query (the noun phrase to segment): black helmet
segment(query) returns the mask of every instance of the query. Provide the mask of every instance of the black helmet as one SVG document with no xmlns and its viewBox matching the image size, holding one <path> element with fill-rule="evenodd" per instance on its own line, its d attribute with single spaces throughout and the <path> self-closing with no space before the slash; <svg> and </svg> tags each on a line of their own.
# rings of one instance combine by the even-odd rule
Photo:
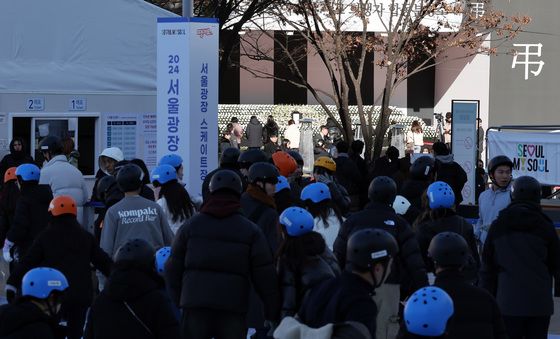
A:
<svg viewBox="0 0 560 339">
<path fill-rule="evenodd" d="M 417 158 L 410 167 L 410 178 L 418 180 L 425 180 L 430 179 L 431 175 L 434 172 L 435 160 L 428 156 L 422 156 Z"/>
<path fill-rule="evenodd" d="M 243 189 L 241 179 L 238 174 L 233 171 L 225 169 L 221 169 L 214 173 L 214 174 L 211 178 L 209 185 L 209 189 L 210 193 L 214 193 L 220 190 L 230 190 L 239 195 L 241 195 Z"/>
<path fill-rule="evenodd" d="M 389 258 L 395 256 L 398 251 L 398 246 L 394 237 L 385 230 L 373 228 L 369 228 L 367 229 L 359 230 L 352 234 L 347 244 L 347 264 L 350 264 L 351 268 L 360 271 L 365 271 L 372 267 L 376 262 L 387 262 Z"/>
<path fill-rule="evenodd" d="M 117 174 L 116 179 L 119 189 L 123 192 L 128 192 L 138 190 L 142 186 L 142 182 L 144 174 L 140 167 L 134 164 L 130 163 L 123 166 L 119 169 Z"/>
<path fill-rule="evenodd" d="M 292 150 L 288 151 L 287 153 L 295 159 L 297 164 L 301 166 L 305 165 L 304 164 L 304 161 L 300 153 L 296 151 Z"/>
<path fill-rule="evenodd" d="M 142 239 L 133 239 L 128 241 L 118 249 L 115 255 L 114 260 L 116 263 L 121 262 L 128 262 L 134 265 L 141 267 L 149 268 L 154 266 L 154 256 L 155 252 L 153 247 L 146 241 Z"/>
<path fill-rule="evenodd" d="M 59 137 L 51 135 L 50 135 L 46 137 L 40 142 L 39 148 L 41 152 L 49 152 L 54 155 L 58 154 L 62 154 L 63 150 L 63 146 L 62 141 Z"/>
<path fill-rule="evenodd" d="M 102 177 L 99 181 L 97 185 L 97 197 L 100 201 L 104 201 L 105 200 L 105 196 L 107 192 L 112 186 L 116 184 L 116 179 L 112 175 L 109 175 Z"/>
<path fill-rule="evenodd" d="M 260 162 L 252 165 L 249 169 L 248 177 L 250 182 L 254 183 L 258 181 L 273 183 L 278 183 L 278 176 L 280 176 L 278 169 L 273 165 L 269 163 L 264 162 Z"/>
<path fill-rule="evenodd" d="M 220 166 L 223 167 L 237 167 L 238 165 L 238 159 L 240 156 L 240 152 L 238 148 L 236 147 L 230 147 L 226 149 L 225 149 L 222 154 L 220 160 Z"/>
<path fill-rule="evenodd" d="M 441 232 L 434 236 L 431 241 L 428 250 L 428 254 L 439 267 L 459 267 L 463 266 L 467 263 L 470 253 L 466 240 L 460 235 L 454 232 Z"/>
<path fill-rule="evenodd" d="M 239 156 L 238 161 L 240 168 L 244 168 L 248 169 L 252 164 L 260 162 L 268 162 L 268 158 L 266 154 L 262 151 L 258 149 L 252 149 L 244 152 Z"/>
<path fill-rule="evenodd" d="M 397 189 L 395 181 L 389 177 L 385 176 L 378 176 L 370 183 L 368 191 L 368 197 L 370 201 L 388 205 L 391 205 L 394 201 L 397 194 Z"/>
<path fill-rule="evenodd" d="M 511 197 L 513 201 L 525 201 L 540 204 L 541 196 L 541 186 L 538 180 L 532 177 L 528 176 L 521 176 L 513 181 L 511 192 Z"/>
<path fill-rule="evenodd" d="M 488 164 L 488 173 L 492 176 L 497 167 L 504 165 L 509 166 L 507 167 L 513 168 L 513 163 L 510 158 L 504 155 L 500 155 L 491 159 Z"/>
</svg>

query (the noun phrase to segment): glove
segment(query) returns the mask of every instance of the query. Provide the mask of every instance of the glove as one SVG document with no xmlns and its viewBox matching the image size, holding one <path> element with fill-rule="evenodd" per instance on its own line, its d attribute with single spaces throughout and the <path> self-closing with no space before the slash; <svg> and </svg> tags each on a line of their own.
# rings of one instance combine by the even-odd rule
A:
<svg viewBox="0 0 560 339">
<path fill-rule="evenodd" d="M 277 326 L 277 325 L 274 321 L 266 320 L 265 319 L 264 326 L 266 328 L 268 328 L 267 336 L 269 337 L 273 337 L 273 334 Z"/>
<path fill-rule="evenodd" d="M 6 239 L 4 245 L 2 252 L 3 250 L 3 257 L 6 262 L 10 263 L 13 259 L 11 255 L 10 251 L 14 245 L 14 243 Z"/>
<path fill-rule="evenodd" d="M 16 297 L 17 290 L 16 287 L 15 287 L 11 285 L 6 285 L 5 290 L 6 298 L 8 303 L 11 304 L 12 304 Z"/>
<path fill-rule="evenodd" d="M 333 182 L 329 175 L 325 174 L 319 174 L 321 175 L 316 175 L 316 181 L 319 182 L 323 183 L 327 185 L 328 185 Z"/>
</svg>

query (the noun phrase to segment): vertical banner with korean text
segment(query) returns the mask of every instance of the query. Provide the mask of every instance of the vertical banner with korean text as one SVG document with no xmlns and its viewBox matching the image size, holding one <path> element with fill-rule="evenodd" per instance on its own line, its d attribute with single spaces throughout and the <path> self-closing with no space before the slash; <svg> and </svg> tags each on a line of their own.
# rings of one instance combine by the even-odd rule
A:
<svg viewBox="0 0 560 339">
<path fill-rule="evenodd" d="M 468 181 L 464 186 L 462 192 L 463 200 L 462 204 L 475 204 L 475 188 L 477 156 L 477 121 L 479 106 L 479 102 L 475 100 L 452 100 L 452 150 L 454 159 L 466 172 Z"/>
<path fill-rule="evenodd" d="M 158 22 L 157 75 L 157 156 L 159 160 L 164 154 L 175 153 L 183 158 L 184 175 L 183 179 L 191 195 L 200 195 L 202 183 L 208 172 L 216 168 L 218 153 L 217 145 L 218 85 L 218 40 L 219 36 L 217 20 L 204 18 L 159 18 Z"/>
</svg>

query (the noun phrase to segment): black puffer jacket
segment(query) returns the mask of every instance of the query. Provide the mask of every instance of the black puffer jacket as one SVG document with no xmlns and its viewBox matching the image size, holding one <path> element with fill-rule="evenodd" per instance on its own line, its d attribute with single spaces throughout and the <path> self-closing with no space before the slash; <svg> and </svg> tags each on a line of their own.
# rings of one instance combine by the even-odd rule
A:
<svg viewBox="0 0 560 339">
<path fill-rule="evenodd" d="M 353 233 L 359 230 L 369 228 L 377 228 L 382 229 L 392 234 L 395 238 L 399 246 L 399 251 L 398 255 L 394 261 L 391 269 L 391 273 L 387 280 L 388 283 L 399 284 L 403 283 L 402 278 L 405 271 L 411 280 L 413 290 L 428 285 L 428 281 L 424 264 L 415 235 L 407 222 L 395 213 L 391 206 L 384 205 L 370 202 L 363 211 L 357 213 L 352 215 L 343 223 L 333 247 L 336 256 L 341 267 L 344 267 L 346 262 L 346 248 L 348 240 Z"/>
<path fill-rule="evenodd" d="M 494 295 L 502 312 L 506 316 L 536 317 L 545 316 L 550 316 L 553 312 L 552 284 L 554 276 L 555 288 L 555 296 L 560 296 L 560 244 L 554 226 L 549 218 L 541 212 L 540 206 L 519 202 L 512 202 L 507 208 L 501 211 L 498 217 L 491 225 L 482 254 L 482 265 L 480 277 L 480 284 Z"/>
<path fill-rule="evenodd" d="M 436 156 L 435 167 L 435 178 L 437 181 L 441 181 L 445 182 L 450 185 L 453 190 L 455 197 L 455 204 L 458 205 L 463 201 L 462 192 L 463 187 L 467 181 L 467 175 L 465 171 L 458 163 L 453 160 L 453 154 L 443 156 Z"/>
<path fill-rule="evenodd" d="M 472 225 L 463 218 L 455 214 L 454 210 L 449 209 L 440 212 L 445 213 L 443 217 L 435 220 L 433 220 L 428 217 L 418 223 L 415 227 L 416 234 L 422 255 L 427 268 L 429 272 L 434 272 L 433 261 L 428 258 L 428 248 L 433 237 L 438 234 L 444 232 L 454 232 L 461 235 L 467 242 L 471 251 L 471 257 L 466 267 L 465 276 L 469 279 L 476 279 L 480 265 L 480 260 Z"/>
<path fill-rule="evenodd" d="M 363 190 L 365 178 L 363 178 L 357 165 L 346 155 L 340 155 L 335 159 L 336 167 L 336 171 L 335 176 L 338 183 L 345 187 L 349 195 L 353 196 L 361 194 Z"/>
<path fill-rule="evenodd" d="M 63 330 L 58 326 L 56 321 L 49 317 L 34 304 L 28 301 L 21 300 L 12 305 L 4 305 L 0 307 L 0 338 L 7 339 L 34 339 L 38 338 L 45 339 L 62 339 L 66 337 Z"/>
<path fill-rule="evenodd" d="M 283 257 L 279 258 L 278 268 L 283 300 L 282 305 L 281 317 L 293 316 L 297 313 L 306 294 L 315 287 L 324 281 L 338 276 L 341 272 L 336 259 L 330 250 L 323 245 L 324 250 L 321 253 L 308 253 L 308 257 L 302 258 L 302 265 L 297 269 L 292 268 L 288 265 Z M 315 248 L 309 251 L 314 252 Z"/>
<path fill-rule="evenodd" d="M 23 275 L 31 269 L 37 267 L 50 267 L 61 271 L 66 277 L 69 283 L 65 301 L 75 305 L 88 306 L 92 303 L 93 289 L 91 277 L 92 271 L 91 264 L 105 275 L 109 275 L 112 263 L 111 259 L 104 251 L 100 249 L 93 236 L 79 225 L 71 215 L 53 218 L 52 224 L 39 234 L 20 264 L 6 282 L 13 286 L 20 286 Z"/>
<path fill-rule="evenodd" d="M 166 262 L 165 278 L 173 301 L 180 307 L 186 309 L 202 308 L 206 309 L 244 314 L 248 312 L 250 281 L 264 302 L 267 319 L 274 320 L 278 318 L 279 300 L 278 282 L 273 262 L 272 255 L 261 230 L 239 212 L 239 200 L 232 195 L 212 195 L 199 213 L 187 221 L 178 232 L 173 244 L 171 258 Z"/>
<path fill-rule="evenodd" d="M 25 254 L 38 234 L 45 229 L 49 222 L 50 218 L 50 214 L 48 208 L 53 196 L 49 185 L 40 185 L 24 184 L 22 188 L 20 197 L 17 203 L 12 226 L 7 233 L 6 238 L 14 243 L 18 254 L 21 259 Z"/>
<path fill-rule="evenodd" d="M 163 280 L 154 272 L 145 272 L 139 269 L 131 268 L 118 268 L 111 275 L 105 288 L 95 300 L 89 312 L 83 339 L 152 339 L 156 338 L 163 339 L 176 339 L 180 338 L 178 321 L 175 314 L 170 300 L 166 293 Z M 137 320 L 132 312 L 140 319 Z M 128 310 L 127 305 L 132 311 Z"/>
<path fill-rule="evenodd" d="M 263 129 L 262 125 L 256 117 L 252 117 L 249 123 L 246 128 L 245 132 L 247 137 L 248 144 L 246 145 L 249 147 L 263 147 L 263 142 L 262 137 Z"/>
<path fill-rule="evenodd" d="M 411 208 L 415 209 L 418 211 L 422 211 L 422 197 L 424 193 L 428 187 L 431 183 L 430 181 L 411 179 L 407 179 L 403 184 L 400 190 L 399 194 L 406 198 L 411 204 Z"/>
<path fill-rule="evenodd" d="M 5 183 L 4 187 L 1 188 L 2 192 L 2 196 L 0 198 L 0 244 L 4 244 L 5 237 L 13 222 L 16 206 L 20 195 L 20 191 L 15 181 L 10 181 L 12 182 Z"/>
<path fill-rule="evenodd" d="M 274 204 L 269 204 L 257 198 L 249 192 L 244 192 L 241 198 L 241 205 L 244 215 L 251 221 L 258 225 L 266 239 L 272 254 L 276 253 L 281 237 L 279 232 L 278 221 L 279 215 Z M 271 197 L 272 203 L 274 201 Z M 253 185 L 249 185 L 250 188 Z"/>
<path fill-rule="evenodd" d="M 0 162 L 0 189 L 4 183 L 3 179 L 6 171 L 12 167 L 17 167 L 22 164 L 29 163 L 34 163 L 33 159 L 28 153 L 28 151 L 22 138 L 16 137 L 10 142 L 9 147 L 10 153 L 4 156 Z M 16 151 L 13 145 L 15 141 L 19 141 L 22 145 L 22 151 Z"/>
<path fill-rule="evenodd" d="M 464 282 L 466 277 L 456 270 L 446 270 L 437 275 L 434 285 L 440 287 L 448 293 L 453 301 L 454 307 L 454 312 L 453 317 L 448 327 L 449 338 L 460 339 L 503 339 L 507 338 L 504 325 L 499 308 L 494 298 L 485 290 Z"/>
</svg>

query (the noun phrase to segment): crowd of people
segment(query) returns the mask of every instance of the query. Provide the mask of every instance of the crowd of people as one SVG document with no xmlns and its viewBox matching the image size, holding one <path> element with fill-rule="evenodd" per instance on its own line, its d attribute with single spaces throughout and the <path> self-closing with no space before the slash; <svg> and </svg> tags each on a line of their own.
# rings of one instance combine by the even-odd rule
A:
<svg viewBox="0 0 560 339">
<path fill-rule="evenodd" d="M 316 153 L 311 176 L 303 176 L 304 161 L 296 147 L 268 149 L 263 141 L 278 137 L 278 127 L 271 116 L 264 128 L 254 118 L 244 133 L 233 120 L 227 138 L 233 145 L 222 150 L 219 167 L 207 175 L 202 186 L 202 198 L 190 194 L 182 179 L 189 166 L 178 154 L 164 155 L 151 173 L 140 159 L 125 160 L 121 150 L 113 146 L 102 151 L 93 192 L 89 194 L 80 171 L 68 162 L 60 137 L 46 136 L 39 148 L 45 160 L 41 169 L 23 151 L 23 141 L 13 140 L 10 154 L 1 162 L 0 229 L 4 260 L 11 264 L 5 292 L 9 304 L 0 307 L 0 338 L 259 338 L 513 338 L 546 338 L 555 295 L 560 295 L 560 245 L 553 224 L 540 208 L 541 186 L 533 177 L 512 178 L 513 162 L 505 156 L 494 157 L 488 164 L 489 187 L 480 194 L 478 223 L 474 226 L 456 212 L 467 177 L 443 141 L 433 144 L 434 157 L 419 157 L 411 164 L 409 155 L 402 156 L 391 146 L 384 156 L 371 163 L 361 156 L 364 142 L 327 139 L 331 126 L 322 126 L 320 140 L 336 151 Z M 97 208 L 92 233 L 79 216 L 86 201 Z M 241 152 L 237 146 L 245 134 L 249 139 L 248 150 Z"/>
</svg>

